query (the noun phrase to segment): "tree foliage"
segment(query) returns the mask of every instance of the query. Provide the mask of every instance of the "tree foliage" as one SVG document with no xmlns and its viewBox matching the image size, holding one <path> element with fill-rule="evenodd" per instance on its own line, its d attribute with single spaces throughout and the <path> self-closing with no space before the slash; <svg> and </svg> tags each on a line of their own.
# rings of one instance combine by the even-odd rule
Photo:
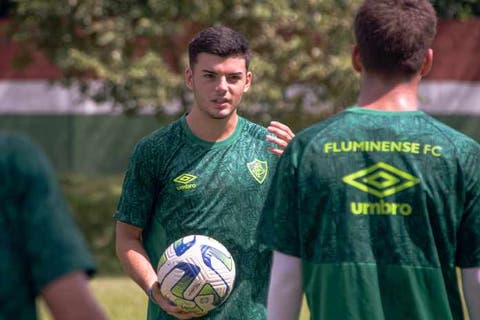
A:
<svg viewBox="0 0 480 320">
<path fill-rule="evenodd" d="M 77 84 L 84 94 L 99 102 L 110 101 L 127 113 L 150 108 L 161 114 L 171 105 L 179 107 L 178 112 L 184 112 L 191 102 L 191 94 L 183 84 L 183 72 L 187 62 L 186 53 L 187 41 L 201 28 L 213 25 L 227 25 L 244 33 L 249 40 L 253 52 L 252 69 L 254 76 L 254 85 L 246 96 L 242 108 L 248 112 L 280 118 L 284 115 L 310 118 L 312 114 L 330 113 L 352 102 L 357 91 L 356 77 L 350 66 L 350 53 L 352 42 L 351 23 L 359 0 L 131 0 L 116 1 L 112 0 L 16 0 L 11 27 L 13 37 L 24 45 L 24 50 L 17 60 L 25 63 L 33 50 L 41 50 L 63 73 L 62 81 L 68 85 Z M 431 0 L 440 17 L 446 18 L 471 16 L 480 13 L 479 0 Z"/>
<path fill-rule="evenodd" d="M 474 16 L 480 16 L 480 1 L 476 0 L 431 0 L 437 12 L 437 14 L 440 18 L 449 19 L 463 19 L 468 18 Z"/>
<path fill-rule="evenodd" d="M 176 100 L 182 113 L 191 101 L 191 96 L 183 84 L 183 73 L 187 62 L 186 51 L 187 42 L 199 29 L 212 25 L 225 25 L 243 32 L 249 40 L 253 55 L 251 67 L 254 74 L 254 85 L 244 99 L 243 108 L 252 113 L 273 114 L 281 112 L 295 113 L 301 108 L 314 113 L 329 111 L 351 102 L 356 91 L 355 76 L 350 67 L 350 53 L 352 41 L 351 24 L 357 1 L 335 0 L 145 0 L 126 0 L 122 1 L 106 0 L 17 0 L 15 7 L 11 30 L 14 38 L 24 44 L 24 60 L 33 49 L 43 51 L 50 60 L 62 70 L 64 84 L 77 84 L 86 95 L 100 102 L 109 100 L 127 112 L 135 112 L 147 108 L 153 108 L 158 112 L 165 111 L 166 106 Z M 92 85 L 91 78 L 100 79 Z"/>
</svg>

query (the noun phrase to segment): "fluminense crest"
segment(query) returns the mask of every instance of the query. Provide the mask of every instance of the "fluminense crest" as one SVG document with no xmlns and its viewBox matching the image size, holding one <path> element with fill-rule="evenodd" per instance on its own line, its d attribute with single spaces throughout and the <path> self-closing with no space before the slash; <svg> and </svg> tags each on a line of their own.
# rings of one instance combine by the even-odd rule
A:
<svg viewBox="0 0 480 320">
<path fill-rule="evenodd" d="M 264 161 L 256 159 L 254 161 L 247 163 L 247 167 L 250 173 L 259 184 L 262 184 L 265 180 L 268 175 L 268 165 L 267 161 Z"/>
</svg>

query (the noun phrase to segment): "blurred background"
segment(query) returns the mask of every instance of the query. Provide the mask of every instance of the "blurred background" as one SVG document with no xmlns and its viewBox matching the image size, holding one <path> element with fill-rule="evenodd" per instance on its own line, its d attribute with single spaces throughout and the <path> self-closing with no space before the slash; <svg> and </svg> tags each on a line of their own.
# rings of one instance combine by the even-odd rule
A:
<svg viewBox="0 0 480 320">
<path fill-rule="evenodd" d="M 242 102 L 240 114 L 265 126 L 272 119 L 281 121 L 298 131 L 353 104 L 358 90 L 357 77 L 349 64 L 353 38 L 351 28 L 353 15 L 360 0 L 126 0 L 122 1 L 104 0 L 0 0 L 0 129 L 24 133 L 43 148 L 53 163 L 76 220 L 87 238 L 98 264 L 100 276 L 122 275 L 121 269 L 114 254 L 113 215 L 130 153 L 139 138 L 177 118 L 189 108 L 193 97 L 183 84 L 183 74 L 187 61 L 187 45 L 190 38 L 202 28 L 213 25 L 225 25 L 243 32 L 249 40 L 253 54 L 251 69 L 254 75 L 253 86 Z M 435 59 L 432 71 L 422 84 L 419 92 L 422 109 L 480 142 L 480 0 L 432 0 L 440 19 L 434 49 Z"/>
</svg>

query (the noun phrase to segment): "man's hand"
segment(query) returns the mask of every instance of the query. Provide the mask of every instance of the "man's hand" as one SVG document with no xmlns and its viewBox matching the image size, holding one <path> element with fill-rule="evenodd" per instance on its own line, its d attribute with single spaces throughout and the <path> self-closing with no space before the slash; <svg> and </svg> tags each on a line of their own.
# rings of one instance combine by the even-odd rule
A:
<svg viewBox="0 0 480 320">
<path fill-rule="evenodd" d="M 196 318 L 204 316 L 207 313 L 198 313 L 188 312 L 184 311 L 181 307 L 174 305 L 170 300 L 163 296 L 160 290 L 160 284 L 157 282 L 155 282 L 152 287 L 152 293 L 150 298 L 156 303 L 167 313 L 173 316 L 178 319 L 183 319 L 181 320 L 187 319 Z"/>
<path fill-rule="evenodd" d="M 275 136 L 269 135 L 266 136 L 266 140 L 275 144 L 279 147 L 277 148 L 270 147 L 268 150 L 274 154 L 279 155 L 283 154 L 284 149 L 286 148 L 295 135 L 288 126 L 277 121 L 271 121 L 269 126 L 266 129 Z"/>
</svg>

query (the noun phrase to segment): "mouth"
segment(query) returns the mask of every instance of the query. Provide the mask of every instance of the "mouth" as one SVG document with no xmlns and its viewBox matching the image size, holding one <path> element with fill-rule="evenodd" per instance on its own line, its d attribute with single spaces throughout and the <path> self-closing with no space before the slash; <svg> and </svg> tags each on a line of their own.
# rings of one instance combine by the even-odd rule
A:
<svg viewBox="0 0 480 320">
<path fill-rule="evenodd" d="M 210 100 L 214 103 L 218 105 L 221 105 L 229 103 L 229 100 L 225 98 L 216 98 L 212 100 Z"/>
</svg>

